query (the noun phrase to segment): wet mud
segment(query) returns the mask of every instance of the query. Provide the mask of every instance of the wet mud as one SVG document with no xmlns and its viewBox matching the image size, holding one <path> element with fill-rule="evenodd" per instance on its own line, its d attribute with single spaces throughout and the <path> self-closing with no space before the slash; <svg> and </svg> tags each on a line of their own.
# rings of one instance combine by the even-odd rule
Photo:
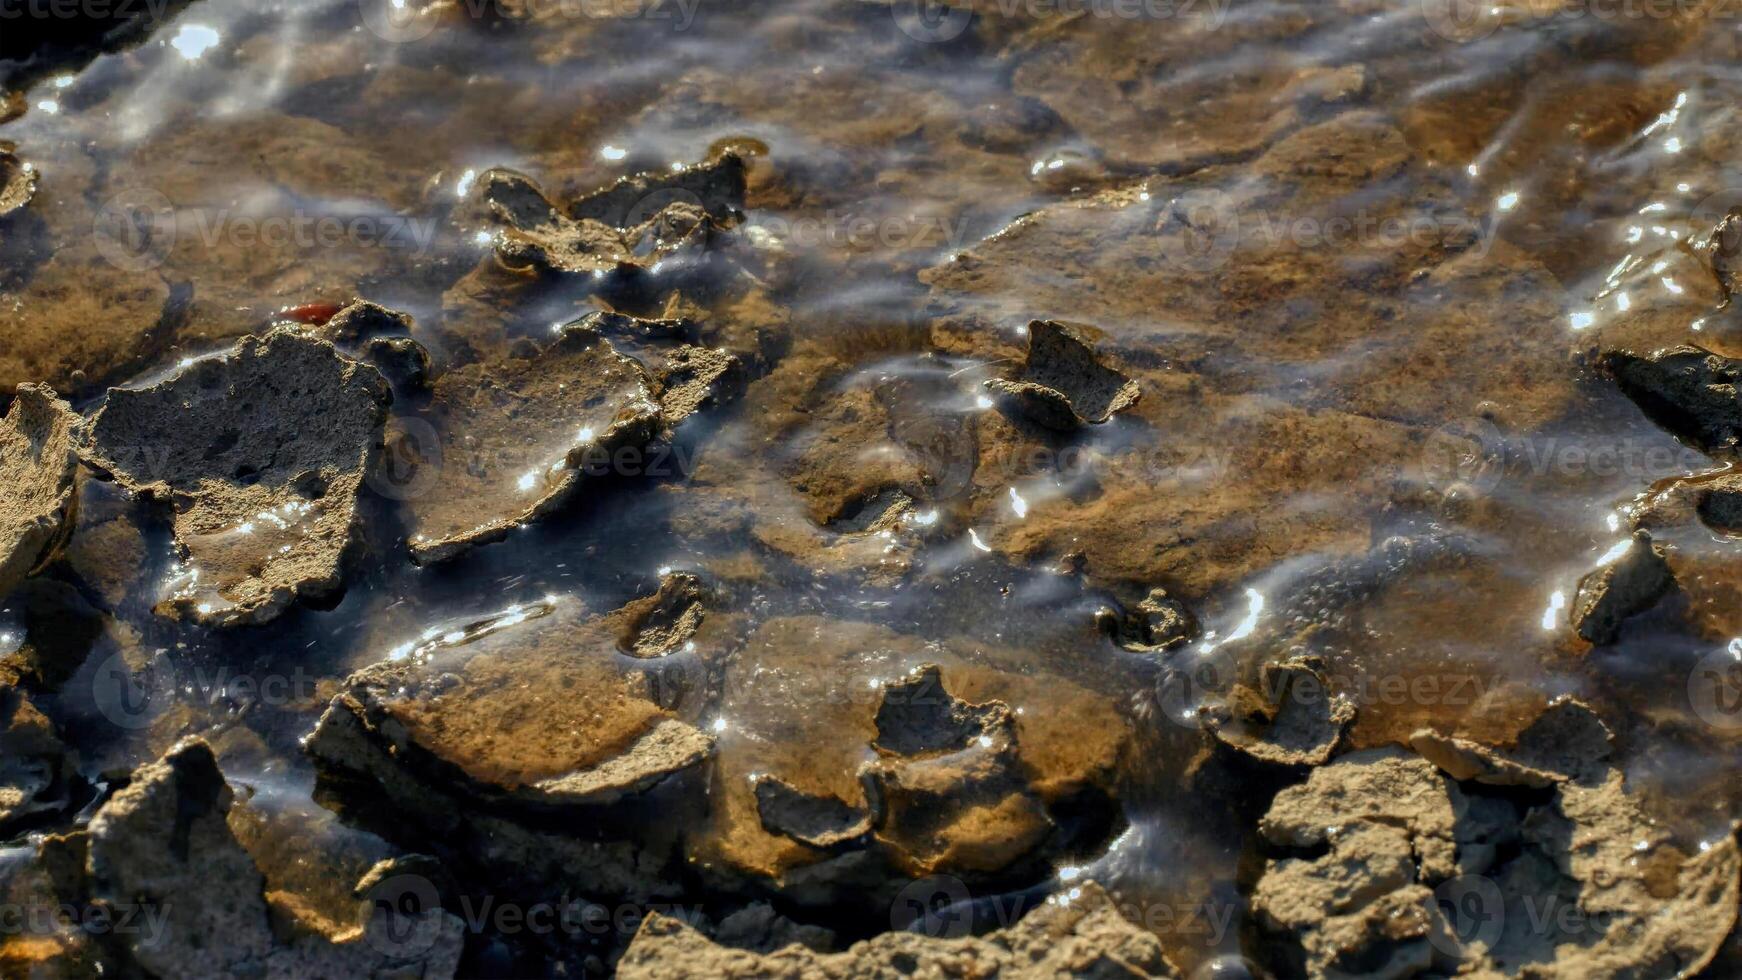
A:
<svg viewBox="0 0 1742 980">
<path fill-rule="evenodd" d="M 336 0 L 281 6 L 201 1 L 12 9 L 0 30 L 0 976 L 503 977 L 1725 977 L 1740 974 L 1738 820 L 1742 818 L 1742 313 L 1742 142 L 1735 23 L 1725 5 L 1458 4 L 1447 0 L 1051 4 L 999 0 L 578 3 Z"/>
</svg>

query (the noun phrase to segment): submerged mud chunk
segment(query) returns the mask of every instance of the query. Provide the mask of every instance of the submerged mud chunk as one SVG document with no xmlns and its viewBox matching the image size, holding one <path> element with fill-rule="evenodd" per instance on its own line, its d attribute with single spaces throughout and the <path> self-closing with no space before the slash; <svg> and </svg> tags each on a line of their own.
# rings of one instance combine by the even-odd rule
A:
<svg viewBox="0 0 1742 980">
<path fill-rule="evenodd" d="M 1570 697 L 1557 698 L 1518 738 L 1513 750 L 1506 752 L 1425 729 L 1412 734 L 1410 744 L 1419 754 L 1459 781 L 1501 786 L 1516 786 L 1540 788 L 1601 774 L 1611 751 L 1612 734 L 1589 707 Z"/>
<path fill-rule="evenodd" d="M 703 248 L 715 231 L 739 220 L 743 203 L 744 171 L 741 159 L 729 154 L 702 165 L 623 178 L 610 187 L 581 198 L 566 208 L 553 204 L 530 178 L 505 170 L 490 170 L 479 179 L 483 200 L 495 218 L 505 226 L 497 242 L 497 257 L 510 268 L 533 267 L 552 273 L 602 275 L 644 270 Z"/>
<path fill-rule="evenodd" d="M 357 714 L 400 755 L 458 773 L 485 794 L 543 804 L 602 804 L 640 791 L 707 758 L 712 742 L 687 724 L 675 720 L 653 700 L 645 675 L 620 668 L 614 661 L 618 640 L 608 616 L 582 620 L 572 600 L 515 609 L 499 619 L 482 621 L 476 628 L 450 631 L 427 646 L 355 674 L 333 708 Z"/>
<path fill-rule="evenodd" d="M 1102 423 L 1136 402 L 1141 390 L 1130 378 L 1103 363 L 1095 353 L 1090 337 L 1082 328 L 1050 320 L 1035 320 L 1029 326 L 1028 356 L 1022 370 L 1011 379 L 994 379 L 986 382 L 988 388 L 1011 401 L 1025 414 L 1046 427 L 1067 432 L 1085 425 Z"/>
<path fill-rule="evenodd" d="M 1313 772 L 1305 784 L 1282 791 L 1259 827 L 1265 841 L 1285 853 L 1268 861 L 1251 902 L 1280 968 L 1291 975 L 1408 977 L 1441 975 L 1552 978 L 1697 975 L 1714 957 L 1737 917 L 1739 859 L 1733 834 L 1684 854 L 1652 823 L 1608 760 L 1609 732 L 1593 712 L 1575 700 L 1555 701 L 1504 751 L 1425 731 L 1411 739 L 1433 762 L 1391 748 L 1351 754 Z"/>
<path fill-rule="evenodd" d="M 1072 891 L 1074 898 L 1055 897 L 1004 929 L 982 937 L 930 938 L 915 932 L 886 933 L 830 955 L 794 944 L 766 955 L 719 945 L 683 921 L 655 913 L 647 918 L 617 967 L 624 980 L 682 978 L 842 978 L 877 976 L 1072 977 L 1179 977 L 1179 971 L 1167 960 L 1157 937 L 1123 919 L 1113 901 L 1098 884 L 1087 882 Z"/>
<path fill-rule="evenodd" d="M 867 624 L 815 617 L 787 617 L 764 623 L 726 665 L 718 755 L 708 817 L 689 843 L 689 860 L 716 888 L 777 887 L 791 901 L 832 904 L 882 916 L 903 886 L 931 875 L 952 875 L 972 887 L 1001 887 L 1050 875 L 1050 858 L 1101 842 L 1117 830 L 1113 779 L 1132 728 L 1116 707 L 1119 695 L 1097 692 L 1009 650 L 927 641 Z M 869 834 L 856 833 L 860 814 L 870 819 Z M 764 783 L 771 776 L 791 793 Z"/>
<path fill-rule="evenodd" d="M 547 515 L 569 500 L 588 475 L 607 469 L 618 450 L 643 447 L 657 433 L 662 416 L 651 381 L 639 363 L 619 353 L 603 336 L 583 323 L 567 325 L 549 347 L 518 352 L 486 363 L 473 363 L 444 373 L 433 384 L 430 406 L 418 418 L 435 429 L 439 442 L 439 464 L 430 478 L 409 487 L 412 556 L 419 564 L 445 560 L 481 544 L 499 540 L 514 528 Z"/>
<path fill-rule="evenodd" d="M 1184 604 L 1170 597 L 1164 588 L 1154 588 L 1131 610 L 1104 609 L 1097 616 L 1097 623 L 1123 647 L 1134 652 L 1164 651 L 1174 649 L 1188 642 L 1198 634 L 1199 628 L 1195 617 Z"/>
<path fill-rule="evenodd" d="M 1297 848 L 1314 848 L 1326 845 L 1329 828 L 1366 820 L 1401 828 L 1411 842 L 1411 849 L 1424 874 L 1445 878 L 1456 870 L 1456 820 L 1464 803 L 1452 784 L 1427 761 L 1394 749 L 1374 749 L 1349 754 L 1311 772 L 1306 783 L 1281 791 L 1260 823 L 1258 832 L 1273 845 Z"/>
<path fill-rule="evenodd" d="M 1356 706 L 1347 696 L 1331 692 L 1320 662 L 1310 658 L 1294 658 L 1283 662 L 1266 664 L 1261 671 L 1259 692 L 1238 685 L 1232 692 L 1227 705 L 1205 710 L 1204 724 L 1218 743 L 1258 762 L 1286 766 L 1315 766 L 1324 764 L 1337 749 L 1356 714 Z"/>
<path fill-rule="evenodd" d="M 1632 512 L 1633 527 L 1654 531 L 1692 525 L 1696 521 L 1721 535 L 1742 536 L 1742 473 L 1726 468 L 1674 479 L 1654 488 Z"/>
<path fill-rule="evenodd" d="M 72 801 L 69 783 L 76 778 L 75 757 L 59 737 L 51 721 L 37 709 L 23 691 L 10 687 L 0 688 L 0 835 L 13 836 L 22 823 L 40 815 L 65 809 Z"/>
<path fill-rule="evenodd" d="M 669 656 L 679 651 L 695 637 L 706 615 L 710 594 L 697 575 L 679 572 L 666 575 L 653 595 L 632 601 L 610 616 L 615 621 L 619 650 L 635 657 L 649 659 Z"/>
<path fill-rule="evenodd" d="M 390 916 L 373 916 L 338 936 L 328 936 L 312 923 L 295 923 L 288 930 L 278 927 L 265 896 L 263 875 L 226 822 L 235 796 L 205 742 L 194 740 L 180 743 L 161 759 L 138 769 L 129 785 L 104 804 L 91 820 L 86 871 L 92 904 L 123 911 L 145 909 L 161 913 L 154 929 L 117 930 L 117 943 L 136 967 L 153 976 L 451 976 L 457 968 L 464 930 L 461 919 L 435 908 L 395 908 Z"/>
<path fill-rule="evenodd" d="M 594 220 L 626 228 L 643 215 L 665 203 L 680 201 L 694 205 L 718 221 L 736 219 L 743 208 L 746 188 L 746 169 L 743 158 L 727 151 L 702 164 L 661 171 L 652 171 L 623 177 L 609 186 L 581 197 L 571 204 L 567 215 L 577 220 Z"/>
<path fill-rule="evenodd" d="M 358 299 L 341 308 L 322 324 L 320 334 L 336 343 L 351 346 L 362 345 L 379 338 L 408 336 L 413 331 L 413 320 L 409 314 L 393 310 L 370 301 Z"/>
<path fill-rule="evenodd" d="M 358 492 L 378 450 L 390 394 L 378 371 L 339 354 L 331 344 L 281 329 L 261 338 L 249 336 L 224 356 L 194 362 L 164 382 L 141 389 L 113 389 L 86 427 L 81 452 L 85 459 L 128 489 L 168 502 L 174 511 L 174 532 L 183 563 L 158 611 L 186 615 L 205 625 L 228 626 L 266 622 L 286 610 L 296 598 L 322 599 L 340 588 L 342 559 L 355 534 Z"/>
<path fill-rule="evenodd" d="M 660 379 L 661 388 L 660 403 L 665 423 L 668 427 L 677 425 L 705 407 L 725 400 L 742 390 L 745 378 L 744 366 L 738 357 L 721 350 L 685 344 L 668 354 Z"/>
<path fill-rule="evenodd" d="M 1742 436 L 1742 395 L 1737 386 L 1742 377 L 1742 363 L 1693 345 L 1680 345 L 1646 354 L 1621 349 L 1604 353 L 1601 364 L 1615 379 L 1623 392 L 1653 421 L 1693 447 L 1707 453 L 1728 454 L 1735 451 Z"/>
<path fill-rule="evenodd" d="M 1435 953 L 1434 941 L 1445 928 L 1433 913 L 1434 891 L 1417 882 L 1411 835 L 1403 828 L 1376 822 L 1359 822 L 1327 829 L 1323 856 L 1314 860 L 1284 860 L 1271 865 L 1253 893 L 1252 903 L 1266 928 L 1295 932 L 1302 957 L 1291 975 L 1315 977 L 1355 976 L 1397 978 L 1419 975 L 1431 968 Z"/>
<path fill-rule="evenodd" d="M 1712 271 L 1722 290 L 1726 307 L 1733 299 L 1737 292 L 1742 290 L 1742 213 L 1732 211 L 1721 220 L 1702 245 L 1709 255 Z"/>
<path fill-rule="evenodd" d="M 1053 830 L 1053 823 L 1040 799 L 1032 793 L 1018 755 L 1015 717 L 1008 705 L 998 700 L 974 705 L 947 692 L 936 664 L 924 664 L 903 679 L 886 687 L 874 721 L 878 733 L 871 745 L 881 756 L 863 767 L 859 775 L 872 809 L 879 813 L 877 833 L 906 872 L 917 877 L 945 868 L 992 873 L 1012 866 L 1038 849 Z"/>
<path fill-rule="evenodd" d="M 714 753 L 713 739 L 669 706 L 687 707 L 675 676 L 654 672 L 698 666 L 702 652 L 672 652 L 642 667 L 619 652 L 626 635 L 630 642 L 684 590 L 676 586 L 611 613 L 590 616 L 575 599 L 551 598 L 516 606 L 476 621 L 435 627 L 382 662 L 353 675 L 322 717 L 305 746 L 340 801 L 387 838 L 440 855 L 459 871 L 518 882 L 584 882 L 590 894 L 669 895 L 681 885 L 667 870 L 691 807 L 700 803 L 700 771 Z M 717 647 L 724 617 L 711 617 L 688 634 L 698 646 Z M 546 826 L 553 815 L 560 816 L 563 830 Z"/>
<path fill-rule="evenodd" d="M 58 694 L 99 644 L 126 631 L 88 602 L 78 588 L 51 576 L 31 580 L 14 592 L 4 604 L 10 620 L 0 633 L 10 633 L 21 628 L 23 643 L 0 654 L 0 685 L 15 685 L 34 696 L 40 694 Z"/>
<path fill-rule="evenodd" d="M 0 935 L 0 967 L 10 975 L 39 980 L 63 980 L 104 975 L 111 967 L 86 919 L 59 913 L 46 921 L 11 927 Z M 29 845 L 9 848 L 0 856 L 0 900 L 10 909 L 63 910 L 73 908 L 83 897 L 78 894 L 85 856 L 85 834 L 74 833 L 63 835 L 44 834 L 35 838 Z"/>
<path fill-rule="evenodd" d="M 881 819 L 881 807 L 874 793 L 867 793 L 869 807 L 856 807 L 834 796 L 807 793 L 774 776 L 764 775 L 755 780 L 755 795 L 762 826 L 770 832 L 784 835 L 811 847 L 828 849 L 863 840 Z"/>
<path fill-rule="evenodd" d="M 940 667 L 927 663 L 905 678 L 887 686 L 874 721 L 878 733 L 871 745 L 880 750 L 907 756 L 963 750 L 974 740 L 1008 728 L 1010 722 L 1009 707 L 1001 703 L 971 704 L 953 696 L 944 688 Z"/>
<path fill-rule="evenodd" d="M 77 418 L 47 386 L 19 385 L 13 403 L 0 424 L 0 598 L 4 596 L 49 557 L 64 538 L 75 502 L 73 432 Z"/>
<path fill-rule="evenodd" d="M 416 341 L 406 337 L 383 337 L 371 340 L 364 347 L 363 358 L 376 367 L 399 390 L 421 389 L 426 385 L 432 363 L 427 350 Z"/>
<path fill-rule="evenodd" d="M 37 188 L 38 173 L 33 166 L 20 160 L 15 154 L 0 149 L 0 220 L 4 220 L 27 205 L 34 196 Z"/>
<path fill-rule="evenodd" d="M 19 9 L 7 16 L 16 23 L 0 39 L 0 83 L 10 90 L 23 91 L 47 73 L 77 69 L 102 53 L 120 51 L 141 42 L 188 5 L 189 0 L 166 0 L 149 8 L 57 8 L 51 14 L 44 8 Z"/>
<path fill-rule="evenodd" d="M 1654 545 L 1648 533 L 1639 530 L 1623 553 L 1602 567 L 1586 575 L 1580 582 L 1573 602 L 1572 620 L 1579 637 L 1598 646 L 1613 643 L 1617 638 L 1623 621 L 1650 608 L 1675 587 L 1675 579 L 1661 549 Z"/>
</svg>

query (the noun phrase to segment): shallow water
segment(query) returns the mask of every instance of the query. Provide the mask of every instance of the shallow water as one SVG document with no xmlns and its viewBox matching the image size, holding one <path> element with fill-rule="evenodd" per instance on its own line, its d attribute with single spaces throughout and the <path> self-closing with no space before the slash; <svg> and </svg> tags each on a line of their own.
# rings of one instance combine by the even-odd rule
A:
<svg viewBox="0 0 1742 980">
<path fill-rule="evenodd" d="M 42 175 L 27 217 L 4 231 L 0 381 L 47 381 L 88 410 L 110 385 L 151 383 L 269 323 L 281 308 L 366 298 L 412 314 L 439 370 L 606 305 L 588 281 L 568 281 L 508 304 L 454 297 L 494 242 L 461 205 L 479 172 L 508 166 L 564 201 L 625 174 L 700 161 L 725 146 L 751 158 L 746 237 L 767 261 L 776 306 L 744 398 L 685 424 L 667 458 L 605 482 L 559 516 L 434 568 L 404 560 L 403 483 L 371 480 L 363 548 L 333 609 L 299 608 L 268 626 L 213 632 L 155 617 L 149 606 L 177 575 L 165 520 L 140 509 L 139 583 L 103 609 L 113 624 L 51 705 L 94 775 L 153 759 L 179 735 L 207 734 L 233 783 L 260 787 L 259 807 L 306 808 L 313 775 L 298 744 L 347 673 L 516 606 L 569 597 L 596 613 L 652 591 L 666 571 L 693 570 L 734 596 L 724 691 L 679 692 L 678 715 L 754 743 L 835 689 L 895 677 L 949 645 L 1026 717 L 1054 715 L 1048 680 L 1074 685 L 1059 731 L 1130 728 L 1116 771 L 1121 831 L 1079 860 L 1096 879 L 1181 908 L 1235 887 L 1244 838 L 1188 796 L 1198 706 L 1237 672 L 1293 652 L 1315 652 L 1359 707 L 1355 744 L 1396 742 L 1424 724 L 1504 741 L 1557 693 L 1586 697 L 1617 727 L 1630 777 L 1688 840 L 1720 834 L 1736 816 L 1737 724 L 1701 698 L 1699 666 L 1734 642 L 1732 544 L 1713 536 L 1694 598 L 1640 616 L 1614 645 L 1588 652 L 1567 623 L 1577 581 L 1627 538 L 1627 506 L 1659 480 L 1715 465 L 1649 422 L 1592 367 L 1597 348 L 1694 342 L 1734 355 L 1739 323 L 1694 241 L 1742 200 L 1737 22 L 1703 6 L 1674 12 L 1522 3 L 1452 22 L 1439 2 L 1049 4 L 989 0 L 964 9 L 838 0 L 787 3 L 471 4 L 415 19 L 370 0 L 279 4 L 199 0 L 131 46 L 37 77 L 0 136 Z M 980 385 L 1021 361 L 1027 322 L 1041 317 L 1090 323 L 1145 390 L 1135 410 L 1072 438 L 1041 438 L 1009 422 Z M 1204 634 L 1167 656 L 1123 650 L 1094 628 L 1095 610 L 1159 586 L 1189 605 Z M 795 623 L 832 624 L 870 649 L 817 648 L 814 676 L 732 676 L 731 658 Z M 840 540 L 868 499 L 893 486 L 917 492 L 916 517 L 874 542 Z M 124 648 L 127 672 L 157 653 L 167 680 L 142 714 L 115 707 L 109 678 Z M 1212 938 L 1160 929 L 1182 963 L 1239 949 L 1238 926 Z M 139 505 L 95 483 L 83 489 L 81 528 Z"/>
</svg>

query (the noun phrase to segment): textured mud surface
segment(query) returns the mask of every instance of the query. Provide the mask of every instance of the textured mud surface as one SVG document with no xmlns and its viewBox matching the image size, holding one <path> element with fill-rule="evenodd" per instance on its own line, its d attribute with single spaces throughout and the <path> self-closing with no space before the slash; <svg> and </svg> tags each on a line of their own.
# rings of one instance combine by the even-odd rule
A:
<svg viewBox="0 0 1742 980">
<path fill-rule="evenodd" d="M 1738 907 L 1742 745 L 1742 98 L 1734 17 L 1723 5 L 1471 5 L 1442 0 L 1086 4 L 805 0 L 779 4 L 205 0 L 14 11 L 0 26 L 0 976 L 740 977 L 1653 978 L 1742 976 Z"/>
</svg>

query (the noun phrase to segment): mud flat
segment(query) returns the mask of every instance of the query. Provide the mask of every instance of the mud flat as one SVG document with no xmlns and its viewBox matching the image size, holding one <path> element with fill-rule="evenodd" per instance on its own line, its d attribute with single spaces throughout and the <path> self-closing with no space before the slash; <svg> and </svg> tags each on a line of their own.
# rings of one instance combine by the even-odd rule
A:
<svg viewBox="0 0 1742 980">
<path fill-rule="evenodd" d="M 0 30 L 0 907 L 0 976 L 646 977 L 1691 978 L 1741 974 L 1742 319 L 1742 200 L 1733 31 L 1702 6 L 1649 17 L 1399 3 L 1048 7 L 837 0 L 785 6 L 496 4 L 209 1 Z"/>
</svg>

